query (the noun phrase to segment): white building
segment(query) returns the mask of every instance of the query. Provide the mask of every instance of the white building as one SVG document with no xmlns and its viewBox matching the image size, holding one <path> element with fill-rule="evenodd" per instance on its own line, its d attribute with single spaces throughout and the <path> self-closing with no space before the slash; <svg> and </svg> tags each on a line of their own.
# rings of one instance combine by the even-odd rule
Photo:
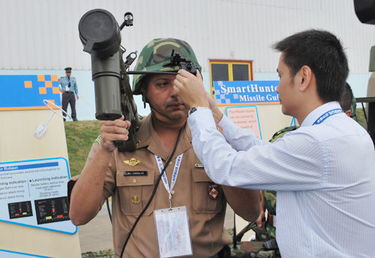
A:
<svg viewBox="0 0 375 258">
<path fill-rule="evenodd" d="M 209 59 L 253 60 L 254 80 L 277 80 L 276 70 L 279 54 L 272 50 L 272 44 L 296 32 L 312 28 L 328 30 L 340 38 L 345 48 L 349 60 L 350 72 L 349 81 L 356 96 L 365 96 L 367 84 L 370 46 L 375 45 L 375 26 L 361 24 L 355 14 L 352 0 L 193 0 L 186 1 L 178 0 L 77 0 L 0 0 L 0 32 L 2 36 L 0 42 L 0 74 L 64 74 L 64 67 L 69 66 L 73 67 L 73 75 L 77 78 L 81 97 L 77 105 L 79 120 L 94 119 L 95 112 L 93 86 L 91 79 L 90 55 L 83 53 L 78 31 L 78 23 L 83 14 L 91 9 L 100 8 L 110 11 L 121 24 L 124 12 L 131 11 L 134 16 L 134 26 L 122 30 L 122 45 L 129 51 L 140 50 L 151 39 L 161 37 L 172 37 L 184 39 L 192 45 L 203 68 L 203 75 L 209 85 Z M 142 108 L 141 102 L 137 99 L 141 115 L 147 113 Z"/>
</svg>

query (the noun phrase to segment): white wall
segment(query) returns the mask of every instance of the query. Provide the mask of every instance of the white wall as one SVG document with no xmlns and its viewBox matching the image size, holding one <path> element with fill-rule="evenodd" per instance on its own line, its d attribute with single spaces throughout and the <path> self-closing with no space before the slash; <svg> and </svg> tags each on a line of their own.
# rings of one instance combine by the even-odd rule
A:
<svg viewBox="0 0 375 258">
<path fill-rule="evenodd" d="M 109 0 L 63 0 L 0 0 L 0 48 L 1 54 L 0 69 L 62 69 L 68 65 L 78 70 L 90 70 L 90 59 L 88 54 L 82 52 L 82 48 L 78 33 L 78 21 L 86 11 L 96 8 L 104 8 L 113 13 L 117 20 L 121 23 L 124 11 L 132 11 L 135 17 L 134 27 L 123 30 L 123 45 L 129 50 L 140 50 L 150 39 L 158 37 L 174 37 L 186 39 L 194 48 L 205 71 L 208 70 L 208 58 L 254 59 L 254 72 L 274 72 L 278 57 L 270 47 L 275 42 L 295 32 L 312 28 L 325 29 L 331 31 L 341 38 L 348 54 L 352 73 L 367 73 L 369 49 L 375 42 L 375 26 L 361 24 L 356 18 L 352 0 L 244 0 Z"/>
<path fill-rule="evenodd" d="M 79 0 L 0 0 L 0 74 L 47 74 L 51 72 L 64 75 L 63 67 L 73 66 L 73 74 L 78 80 L 81 99 L 77 105 L 79 119 L 94 119 L 95 108 L 91 72 L 90 55 L 82 51 L 82 45 L 79 38 L 78 27 L 79 20 L 86 11 L 96 8 L 103 8 L 113 13 L 118 22 L 121 23 L 125 12 L 130 10 L 134 15 L 134 26 L 123 30 L 122 35 L 122 43 L 129 51 L 140 50 L 151 39 L 159 37 L 173 37 L 185 39 L 192 45 L 202 66 L 207 86 L 209 82 L 208 59 L 236 59 L 253 60 L 254 80 L 268 80 L 277 79 L 275 71 L 279 54 L 270 48 L 274 43 L 293 33 L 312 28 L 329 30 L 341 39 L 347 53 L 351 72 L 348 80 L 353 89 L 355 96 L 361 97 L 366 95 L 370 46 L 375 45 L 375 26 L 361 24 L 356 17 L 352 0 L 194 0 Z M 137 99 L 139 113 L 143 115 L 148 113 L 148 109 L 144 109 L 140 99 Z"/>
</svg>

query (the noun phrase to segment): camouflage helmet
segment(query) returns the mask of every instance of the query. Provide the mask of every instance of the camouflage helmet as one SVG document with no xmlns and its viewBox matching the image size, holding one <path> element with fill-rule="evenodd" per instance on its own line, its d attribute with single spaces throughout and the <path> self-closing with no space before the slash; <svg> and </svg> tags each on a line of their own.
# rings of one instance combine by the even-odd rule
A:
<svg viewBox="0 0 375 258">
<path fill-rule="evenodd" d="M 184 41 L 179 39 L 169 38 L 159 38 L 151 41 L 144 47 L 139 55 L 138 59 L 135 66 L 134 70 L 139 71 L 152 71 L 171 72 L 180 70 L 178 66 L 173 67 L 169 66 L 165 67 L 164 65 L 170 63 L 170 58 L 173 50 L 178 53 L 183 57 L 193 62 L 194 65 L 201 68 L 193 51 L 191 47 L 188 43 Z M 133 76 L 133 82 L 132 86 L 133 94 L 141 95 L 141 89 L 143 82 L 143 78 L 147 75 L 140 74 Z"/>
</svg>

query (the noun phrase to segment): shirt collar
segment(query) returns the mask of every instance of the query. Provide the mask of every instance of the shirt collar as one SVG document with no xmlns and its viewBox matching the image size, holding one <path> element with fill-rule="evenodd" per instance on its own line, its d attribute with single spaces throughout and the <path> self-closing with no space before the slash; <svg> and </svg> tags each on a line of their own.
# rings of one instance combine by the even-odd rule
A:
<svg viewBox="0 0 375 258">
<path fill-rule="evenodd" d="M 302 123 L 301 126 L 311 126 L 321 115 L 330 110 L 338 108 L 341 108 L 340 104 L 336 101 L 332 101 L 324 104 L 318 107 L 308 114 L 307 116 Z"/>
<path fill-rule="evenodd" d="M 140 127 L 137 133 L 137 149 L 146 148 L 152 153 L 159 156 L 164 160 L 166 160 L 170 154 L 164 150 L 161 146 L 160 138 L 154 129 L 152 123 L 151 114 L 141 121 Z M 192 147 L 191 143 L 192 139 L 190 128 L 187 126 L 183 129 L 176 151 L 176 155 L 183 153 Z"/>
</svg>

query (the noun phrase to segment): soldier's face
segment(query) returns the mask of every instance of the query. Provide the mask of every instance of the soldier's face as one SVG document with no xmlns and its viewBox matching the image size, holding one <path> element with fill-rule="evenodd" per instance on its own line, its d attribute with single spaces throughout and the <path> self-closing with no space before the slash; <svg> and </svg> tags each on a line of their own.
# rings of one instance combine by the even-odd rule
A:
<svg viewBox="0 0 375 258">
<path fill-rule="evenodd" d="M 151 77 L 148 83 L 147 91 L 146 95 L 151 108 L 157 112 L 170 120 L 174 121 L 178 121 L 187 117 L 188 107 L 186 106 L 175 92 L 173 82 L 176 76 L 174 75 L 162 75 L 155 75 Z"/>
</svg>

